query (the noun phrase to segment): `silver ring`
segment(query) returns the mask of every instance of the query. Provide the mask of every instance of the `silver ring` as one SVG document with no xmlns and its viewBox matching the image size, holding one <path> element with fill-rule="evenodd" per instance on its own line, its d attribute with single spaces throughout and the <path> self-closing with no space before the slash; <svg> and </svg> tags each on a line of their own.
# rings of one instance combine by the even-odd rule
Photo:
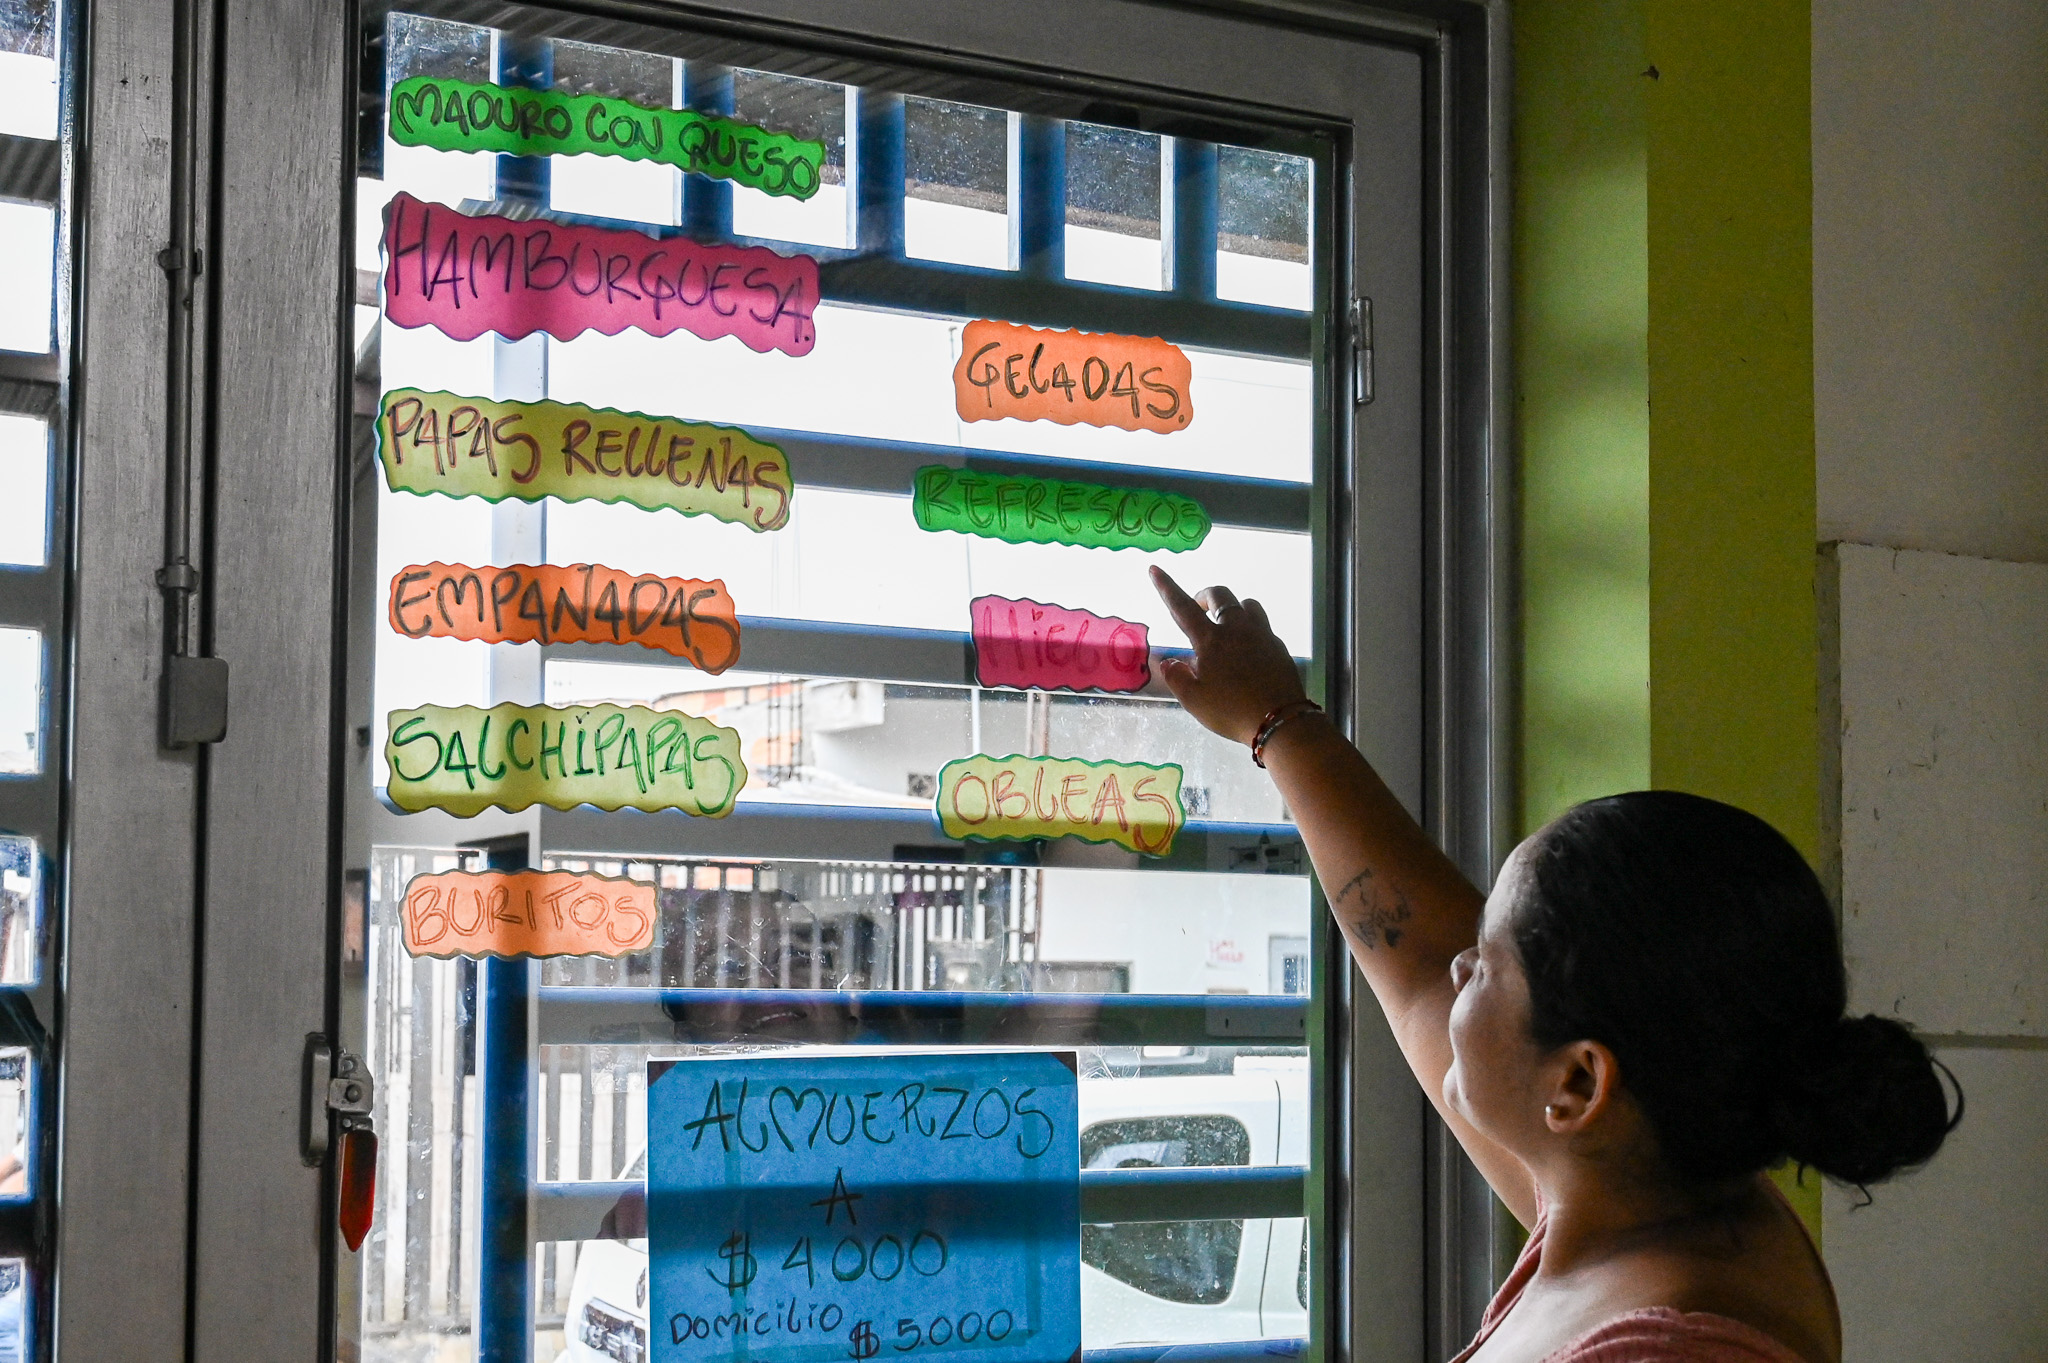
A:
<svg viewBox="0 0 2048 1363">
<path fill-rule="evenodd" d="M 1231 609 L 1244 609 L 1241 602 L 1233 600 L 1218 605 L 1210 610 L 1209 615 L 1212 621 L 1218 624 L 1222 623 L 1222 618 L 1225 612 Z"/>
</svg>

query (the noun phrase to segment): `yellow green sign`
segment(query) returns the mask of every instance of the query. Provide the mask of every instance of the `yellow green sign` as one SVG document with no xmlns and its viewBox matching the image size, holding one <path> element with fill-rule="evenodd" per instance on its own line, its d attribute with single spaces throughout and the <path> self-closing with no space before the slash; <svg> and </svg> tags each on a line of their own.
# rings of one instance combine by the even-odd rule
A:
<svg viewBox="0 0 2048 1363">
<path fill-rule="evenodd" d="M 552 401 L 502 401 L 401 387 L 384 394 L 378 421 L 379 455 L 392 490 L 532 501 L 552 496 L 565 501 L 590 500 L 707 515 L 763 533 L 787 524 L 794 490 L 788 458 L 781 449 L 738 428 Z"/>
<path fill-rule="evenodd" d="M 506 703 L 490 707 L 430 705 L 389 714 L 385 752 L 389 768 L 388 797 L 400 809 L 411 812 L 434 808 L 468 818 L 493 805 L 513 812 L 538 804 L 565 810 L 588 804 L 602 809 L 677 810 L 693 815 L 722 817 L 730 813 L 747 778 L 738 732 L 698 716 L 637 706 L 605 704 L 568 707 Z"/>
<path fill-rule="evenodd" d="M 949 838 L 1022 840 L 1071 836 L 1090 842 L 1112 842 L 1138 853 L 1165 857 L 1185 819 L 1180 797 L 1183 769 L 1178 765 L 1013 755 L 998 757 L 978 754 L 948 762 L 941 770 L 936 803 L 942 828 Z"/>
<path fill-rule="evenodd" d="M 389 135 L 401 145 L 467 152 L 485 151 L 524 156 L 599 154 L 635 161 L 655 161 L 781 196 L 809 199 L 823 183 L 825 145 L 712 114 L 647 106 L 616 98 L 472 83 L 430 76 L 414 76 L 396 84 L 389 99 Z"/>
</svg>

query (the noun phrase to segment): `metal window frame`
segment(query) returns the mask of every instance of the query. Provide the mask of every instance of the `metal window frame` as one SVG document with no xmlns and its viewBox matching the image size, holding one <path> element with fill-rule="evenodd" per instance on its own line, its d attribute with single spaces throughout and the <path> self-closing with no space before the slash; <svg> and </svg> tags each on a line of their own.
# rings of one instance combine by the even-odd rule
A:
<svg viewBox="0 0 2048 1363">
<path fill-rule="evenodd" d="M 339 930 L 338 864 L 340 515 L 349 503 L 336 459 L 346 433 L 352 264 L 346 245 L 355 131 L 344 119 L 356 77 L 353 14 L 324 0 L 210 0 L 199 74 L 212 94 L 196 140 L 211 193 L 199 209 L 213 267 L 201 293 L 207 393 L 208 650 L 235 664 L 230 738 L 208 751 L 171 753 L 156 747 L 159 610 L 149 583 L 165 496 L 157 434 L 166 405 L 163 345 L 170 295 L 154 254 L 169 237 L 168 145 L 175 9 L 147 0 L 98 0 L 85 40 L 76 177 L 79 365 L 68 454 L 76 463 L 71 731 L 66 932 L 55 1347 L 60 1355 L 133 1359 L 324 1356 L 333 1349 L 329 1176 L 298 1161 L 302 1036 L 338 1023 L 330 959 Z M 1372 650 L 1353 676 L 1324 679 L 1352 713 L 1358 741 L 1472 876 L 1489 879 L 1511 831 L 1511 467 L 1506 440 L 1506 41 L 1504 0 L 1347 4 L 1337 0 L 1206 0 L 1096 8 L 1084 33 L 996 12 L 967 15 L 931 0 L 889 6 L 768 0 L 724 6 L 591 1 L 570 10 L 714 26 L 857 30 L 937 64 L 1028 50 L 1040 79 L 1071 89 L 1106 83 L 1086 36 L 1105 51 L 1168 22 L 1176 61 L 1250 22 L 1275 50 L 1332 38 L 1399 48 L 1419 58 L 1423 147 L 1411 174 L 1428 242 L 1412 307 L 1379 315 L 1381 397 L 1347 431 L 1385 500 L 1322 506 L 1364 549 L 1352 577 L 1399 584 L 1389 598 L 1353 599 L 1340 626 L 1343 658 L 1362 640 L 1417 639 L 1420 649 Z M 1466 1331 L 1492 1271 L 1490 1224 L 1469 1172 L 1441 1139 L 1375 1008 L 1353 1005 L 1355 976 L 1327 919 L 1313 939 L 1318 986 L 1307 1024 L 1329 1038 L 1316 1088 L 1324 1148 L 1308 1189 L 1322 1248 L 1313 1309 L 1333 1359 L 1413 1359 Z M 928 47 L 936 16 L 958 26 L 950 52 Z M 1230 88 L 1242 73 L 1212 68 L 1185 83 Z M 1374 459 L 1390 443 L 1421 458 L 1391 471 Z M 1416 707 L 1361 707 L 1359 696 L 1414 695 Z M 1392 298 L 1366 265 L 1354 278 L 1369 297 Z M 1361 204 L 1361 227 L 1388 205 Z"/>
</svg>

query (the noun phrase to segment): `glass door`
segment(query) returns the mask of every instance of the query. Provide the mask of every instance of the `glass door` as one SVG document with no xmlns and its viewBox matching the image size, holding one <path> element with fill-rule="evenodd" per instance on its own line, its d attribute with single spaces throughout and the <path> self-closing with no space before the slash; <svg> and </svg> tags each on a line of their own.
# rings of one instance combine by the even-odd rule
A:
<svg viewBox="0 0 2048 1363">
<path fill-rule="evenodd" d="M 1350 123 L 1172 84 L 1167 64 L 1133 53 L 1118 76 L 1049 75 L 1023 61 L 944 59 L 898 38 L 707 21 L 600 20 L 527 6 L 365 6 L 357 138 L 340 872 L 337 1331 L 355 1358 L 644 1359 L 677 1326 L 651 1309 L 647 1201 L 649 1080 L 669 1060 L 813 1050 L 1058 1049 L 1078 1065 L 1082 1349 L 1107 1360 L 1184 1343 L 1299 1353 L 1330 1306 L 1319 1208 L 1348 1129 L 1324 1080 L 1350 1046 L 1343 969 L 1287 810 L 1244 750 L 1206 734 L 1170 701 L 1154 664 L 1183 646 L 1144 569 L 1260 598 L 1322 699 L 1350 711 L 1358 493 L 1352 422 L 1370 371 L 1349 318 Z M 1420 715 L 1414 681 L 1371 681 L 1381 725 Z M 1415 430 L 1413 390 L 1396 378 L 1387 448 Z M 1392 642 L 1390 676 L 1420 650 L 1419 629 Z"/>
</svg>

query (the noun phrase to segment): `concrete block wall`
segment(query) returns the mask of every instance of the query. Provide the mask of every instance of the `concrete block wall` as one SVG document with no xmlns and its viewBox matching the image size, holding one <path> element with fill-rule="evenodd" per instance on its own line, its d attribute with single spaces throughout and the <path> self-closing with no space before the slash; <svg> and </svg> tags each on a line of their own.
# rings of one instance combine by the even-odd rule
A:
<svg viewBox="0 0 2048 1363">
<path fill-rule="evenodd" d="M 1875 1189 L 1871 1203 L 1831 1189 L 1824 1205 L 1825 1249 L 1844 1309 L 1846 1358 L 1854 1363 L 2035 1363 L 2048 1358 L 2048 974 L 2048 155 L 2048 7 L 2035 0 L 1813 0 L 1814 374 L 1822 649 L 1822 713 L 1839 746 L 1824 745 L 1823 844 L 1835 852 L 1854 1008 L 1904 1017 L 1928 1037 L 1968 1094 L 1967 1119 L 1927 1169 Z"/>
</svg>

